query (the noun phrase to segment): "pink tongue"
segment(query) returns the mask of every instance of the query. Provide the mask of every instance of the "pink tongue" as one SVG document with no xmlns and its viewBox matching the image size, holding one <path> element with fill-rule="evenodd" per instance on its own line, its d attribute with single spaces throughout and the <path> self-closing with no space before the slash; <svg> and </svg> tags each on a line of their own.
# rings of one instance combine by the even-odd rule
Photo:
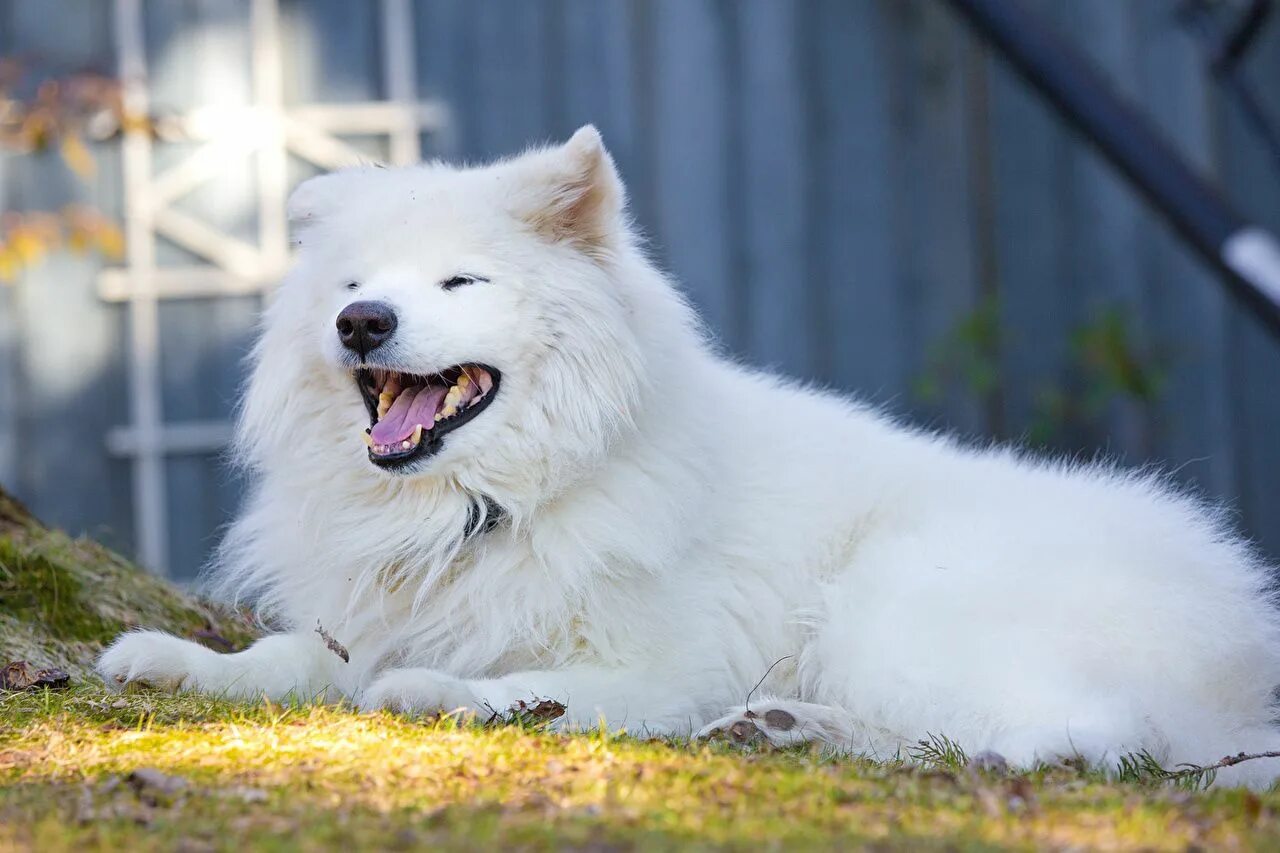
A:
<svg viewBox="0 0 1280 853">
<path fill-rule="evenodd" d="M 386 415 L 377 422 L 371 431 L 371 439 L 376 445 L 397 444 L 409 438 L 417 425 L 421 424 L 428 432 L 434 425 L 434 416 L 448 389 L 444 387 L 417 386 L 406 389 L 399 394 Z"/>
</svg>

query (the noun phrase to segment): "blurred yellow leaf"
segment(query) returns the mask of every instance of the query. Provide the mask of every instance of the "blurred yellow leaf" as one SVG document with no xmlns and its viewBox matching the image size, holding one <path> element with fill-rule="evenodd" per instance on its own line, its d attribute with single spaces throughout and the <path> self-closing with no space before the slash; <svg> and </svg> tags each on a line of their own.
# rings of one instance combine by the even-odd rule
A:
<svg viewBox="0 0 1280 853">
<path fill-rule="evenodd" d="M 11 233 L 8 244 L 10 249 L 18 258 L 23 265 L 30 265 L 35 263 L 45 254 L 47 247 L 45 243 L 33 229 L 21 228 Z"/>
<path fill-rule="evenodd" d="M 96 232 L 97 242 L 97 247 L 100 253 L 112 260 L 120 260 L 125 254 L 125 243 L 123 233 L 114 223 L 104 221 Z"/>
<path fill-rule="evenodd" d="M 87 180 L 93 177 L 96 173 L 96 162 L 89 149 L 78 135 L 69 134 L 62 137 L 60 149 L 62 158 L 69 168 L 81 178 Z"/>
<path fill-rule="evenodd" d="M 66 250 L 81 254 L 93 252 L 109 260 L 118 260 L 123 257 L 125 249 L 124 236 L 119 226 L 96 210 L 79 205 L 70 205 L 59 213 L 45 212 L 7 212 L 0 219 L 0 282 L 14 282 L 24 270 L 37 264 L 55 251 Z"/>
<path fill-rule="evenodd" d="M 12 250 L 7 244 L 0 244 L 0 281 L 7 283 L 11 283 L 15 281 L 22 268 L 21 260 Z"/>
<path fill-rule="evenodd" d="M 52 131 L 47 116 L 39 112 L 26 114 L 18 129 L 18 135 L 21 147 L 33 151 L 42 151 L 47 147 Z"/>
<path fill-rule="evenodd" d="M 66 242 L 68 249 L 77 254 L 85 254 L 91 247 L 90 236 L 85 231 L 78 229 L 73 229 L 68 235 Z"/>
</svg>

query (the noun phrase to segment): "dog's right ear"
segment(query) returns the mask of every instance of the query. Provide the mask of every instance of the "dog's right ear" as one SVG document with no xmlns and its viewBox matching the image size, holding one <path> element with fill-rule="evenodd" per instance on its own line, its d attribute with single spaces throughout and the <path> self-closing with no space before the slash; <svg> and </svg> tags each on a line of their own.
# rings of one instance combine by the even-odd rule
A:
<svg viewBox="0 0 1280 853">
<path fill-rule="evenodd" d="M 372 167 L 358 166 L 341 169 L 305 180 L 294 189 L 287 202 L 287 214 L 291 229 L 295 235 L 305 231 L 307 227 L 323 220 L 332 212 L 337 210 L 350 199 L 354 182 Z"/>
<path fill-rule="evenodd" d="M 335 207 L 339 196 L 339 186 L 344 176 L 342 172 L 334 172 L 313 177 L 302 182 L 291 194 L 287 203 L 287 212 L 289 223 L 294 230 L 304 229 L 309 225 L 323 218 L 327 212 Z"/>
</svg>

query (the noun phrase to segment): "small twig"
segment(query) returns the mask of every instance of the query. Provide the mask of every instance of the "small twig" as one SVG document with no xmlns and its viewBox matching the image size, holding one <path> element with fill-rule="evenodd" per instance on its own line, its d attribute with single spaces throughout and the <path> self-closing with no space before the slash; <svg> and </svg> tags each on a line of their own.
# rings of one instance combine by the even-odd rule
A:
<svg viewBox="0 0 1280 853">
<path fill-rule="evenodd" d="M 317 627 L 315 630 L 325 642 L 327 648 L 339 657 L 346 663 L 349 663 L 350 657 L 347 649 L 330 634 L 323 626 L 319 620 L 317 620 Z"/>
<path fill-rule="evenodd" d="M 749 706 L 750 699 L 768 677 L 774 668 L 783 661 L 795 656 L 790 654 L 777 659 L 768 669 L 747 695 L 744 704 L 744 713 L 749 716 L 751 714 Z"/>
<path fill-rule="evenodd" d="M 1217 770 L 1233 766 L 1251 760 L 1267 758 L 1280 758 L 1280 751 L 1269 751 L 1251 754 L 1242 752 L 1235 755 L 1227 756 L 1212 764 L 1203 766 L 1187 764 L 1181 765 L 1179 770 L 1166 771 L 1165 779 L 1174 781 L 1184 778 L 1213 772 Z"/>
</svg>

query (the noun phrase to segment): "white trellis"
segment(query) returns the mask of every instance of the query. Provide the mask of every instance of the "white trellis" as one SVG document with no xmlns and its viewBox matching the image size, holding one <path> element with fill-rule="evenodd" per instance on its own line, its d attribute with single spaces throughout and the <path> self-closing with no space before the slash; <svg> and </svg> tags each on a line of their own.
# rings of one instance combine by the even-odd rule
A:
<svg viewBox="0 0 1280 853">
<path fill-rule="evenodd" d="M 103 300 L 128 303 L 128 378 L 130 422 L 107 433 L 108 451 L 132 459 L 136 546 L 142 564 L 163 573 L 168 563 L 168 519 L 164 465 L 167 454 L 213 452 L 224 445 L 231 433 L 225 422 L 164 423 L 162 419 L 158 305 L 165 298 L 204 298 L 261 292 L 280 277 L 288 262 L 286 166 L 290 153 L 328 170 L 368 158 L 340 138 L 343 134 L 387 136 L 391 163 L 402 164 L 418 160 L 420 133 L 443 130 L 448 116 L 442 104 L 417 101 L 410 0 L 381 0 L 381 45 L 388 100 L 337 105 L 285 106 L 283 100 L 278 0 L 251 0 L 253 103 L 244 108 L 196 110 L 178 119 L 189 136 L 201 142 L 185 159 L 159 173 L 153 170 L 151 133 L 145 122 L 126 122 L 122 147 L 126 248 L 125 267 L 103 271 L 97 286 Z M 256 244 L 244 241 L 170 205 L 220 172 L 229 161 L 257 154 L 258 232 Z M 142 0 L 114 0 L 115 38 L 126 117 L 149 116 L 148 89 Z M 163 237 L 206 260 L 207 264 L 160 268 L 156 261 L 156 237 Z"/>
</svg>

